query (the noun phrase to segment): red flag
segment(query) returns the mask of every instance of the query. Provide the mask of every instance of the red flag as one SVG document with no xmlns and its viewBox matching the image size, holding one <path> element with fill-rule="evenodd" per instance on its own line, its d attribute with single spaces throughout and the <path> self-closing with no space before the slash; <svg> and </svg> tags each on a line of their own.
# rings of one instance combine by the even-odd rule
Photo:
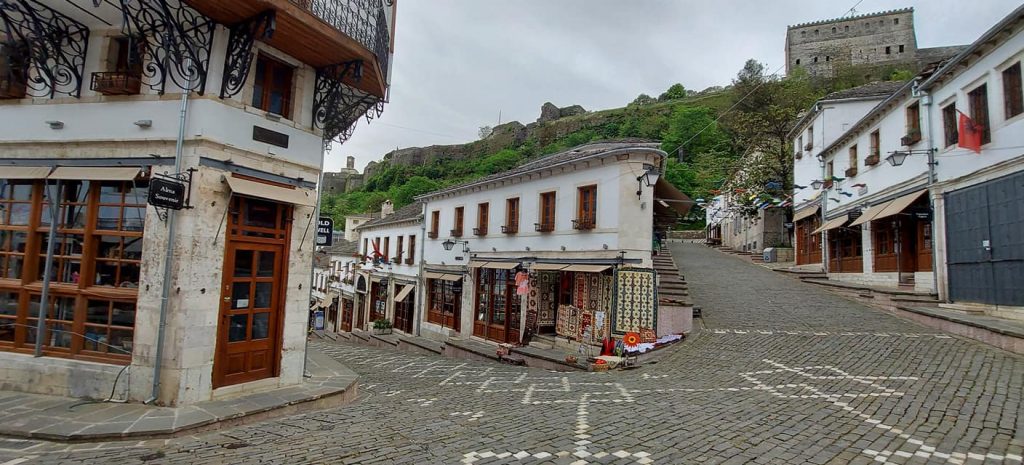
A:
<svg viewBox="0 0 1024 465">
<path fill-rule="evenodd" d="M 959 139 L 958 146 L 969 149 L 980 154 L 982 142 L 982 135 L 984 127 L 974 121 L 964 113 L 960 112 L 959 125 Z"/>
<path fill-rule="evenodd" d="M 373 257 L 373 259 L 375 259 L 382 256 L 379 249 L 376 241 L 369 241 L 372 246 L 374 250 Z"/>
</svg>

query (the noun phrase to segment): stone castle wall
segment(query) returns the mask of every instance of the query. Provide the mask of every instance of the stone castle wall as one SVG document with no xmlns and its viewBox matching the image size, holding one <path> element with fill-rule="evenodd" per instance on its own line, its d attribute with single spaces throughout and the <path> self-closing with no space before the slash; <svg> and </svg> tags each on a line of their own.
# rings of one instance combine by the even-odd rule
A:
<svg viewBox="0 0 1024 465">
<path fill-rule="evenodd" d="M 914 24 L 913 8 L 908 8 L 845 18 L 834 19 L 789 26 L 786 39 L 787 73 L 798 67 L 804 68 L 812 75 L 833 76 L 838 68 L 845 66 L 865 66 L 904 63 L 915 63 L 917 46 Z"/>
</svg>

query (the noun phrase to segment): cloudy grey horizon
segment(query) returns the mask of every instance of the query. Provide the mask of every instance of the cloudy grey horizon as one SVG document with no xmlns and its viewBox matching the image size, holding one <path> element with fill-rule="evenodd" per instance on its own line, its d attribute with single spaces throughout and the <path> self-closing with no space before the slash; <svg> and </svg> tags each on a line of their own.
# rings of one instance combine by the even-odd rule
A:
<svg viewBox="0 0 1024 465">
<path fill-rule="evenodd" d="M 785 29 L 790 25 L 845 16 L 858 1 L 781 0 L 777 1 L 724 0 L 711 1 L 645 0 L 626 2 L 615 0 L 398 0 L 391 96 L 382 116 L 369 123 L 361 118 L 352 138 L 343 144 L 335 143 L 324 164 L 327 172 L 344 168 L 346 156 L 354 156 L 359 170 L 396 148 L 467 143 L 477 139 L 478 128 L 514 120 L 525 124 L 537 120 L 542 103 L 551 102 L 560 107 L 578 104 L 590 111 L 622 107 L 642 92 L 655 97 L 677 81 L 693 91 L 728 84 L 748 59 L 757 59 L 771 72 L 784 66 Z M 1012 0 L 988 0 L 970 3 L 951 0 L 861 0 L 855 9 L 858 15 L 913 6 L 918 48 L 969 44 L 1020 4 Z"/>
</svg>

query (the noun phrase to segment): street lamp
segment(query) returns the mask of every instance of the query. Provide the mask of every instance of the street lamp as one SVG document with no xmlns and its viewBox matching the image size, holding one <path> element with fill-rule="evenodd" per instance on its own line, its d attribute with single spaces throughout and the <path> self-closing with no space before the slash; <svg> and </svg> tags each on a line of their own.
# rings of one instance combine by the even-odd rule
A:
<svg viewBox="0 0 1024 465">
<path fill-rule="evenodd" d="M 824 184 L 824 181 L 820 180 L 815 180 L 811 182 L 811 187 L 816 190 L 817 190 L 821 189 Z"/>
<path fill-rule="evenodd" d="M 898 151 L 900 150 L 889 153 L 891 154 L 884 159 L 892 166 L 901 166 L 905 161 L 908 156 L 918 154 L 931 155 L 934 150 L 914 150 Z M 937 165 L 938 161 L 929 161 L 928 165 Z"/>
<path fill-rule="evenodd" d="M 468 245 L 468 241 L 456 241 L 452 239 L 448 239 L 444 241 L 443 240 L 442 245 L 446 251 L 451 251 L 457 243 L 463 243 L 463 253 L 468 253 L 470 250 Z"/>
<path fill-rule="evenodd" d="M 638 198 L 642 198 L 642 188 L 645 184 L 649 188 L 655 185 L 660 174 L 661 174 L 655 166 L 650 164 L 644 164 L 644 173 L 637 177 L 638 184 L 638 188 L 637 192 Z"/>
</svg>

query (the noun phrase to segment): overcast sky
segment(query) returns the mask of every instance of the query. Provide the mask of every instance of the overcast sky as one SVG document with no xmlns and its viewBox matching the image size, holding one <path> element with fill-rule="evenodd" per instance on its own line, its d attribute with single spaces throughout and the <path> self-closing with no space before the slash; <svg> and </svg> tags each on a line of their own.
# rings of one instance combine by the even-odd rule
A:
<svg viewBox="0 0 1024 465">
<path fill-rule="evenodd" d="M 398 147 L 465 143 L 476 139 L 479 126 L 497 124 L 500 110 L 502 122 L 516 120 L 525 124 L 537 119 L 542 103 L 549 101 L 561 107 L 579 103 L 589 111 L 623 106 L 641 93 L 657 96 L 676 81 L 693 90 L 728 84 L 748 58 L 755 58 L 774 70 L 784 65 L 784 42 L 787 25 L 843 16 L 858 0 L 398 0 L 395 51 L 391 98 L 381 118 L 368 124 L 361 119 L 353 137 L 328 155 L 326 165 L 330 172 L 343 167 L 347 156 L 355 155 L 357 170 Z M 919 48 L 970 43 L 1021 3 L 1016 0 L 862 0 L 856 9 L 859 14 L 913 6 Z"/>
</svg>

